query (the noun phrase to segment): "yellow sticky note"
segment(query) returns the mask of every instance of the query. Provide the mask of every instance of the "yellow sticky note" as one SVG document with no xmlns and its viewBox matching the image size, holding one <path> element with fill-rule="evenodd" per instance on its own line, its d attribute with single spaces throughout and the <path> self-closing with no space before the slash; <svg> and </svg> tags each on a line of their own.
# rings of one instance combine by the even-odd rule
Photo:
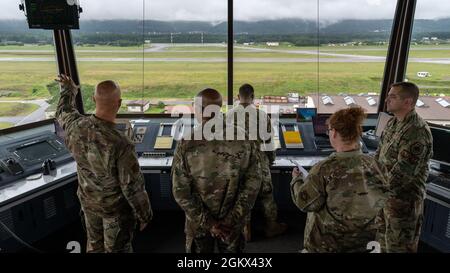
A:
<svg viewBox="0 0 450 273">
<path fill-rule="evenodd" d="M 302 143 L 302 141 L 301 137 L 300 132 L 296 131 L 285 131 L 287 132 L 283 132 L 284 139 L 286 144 L 293 144 Z"/>
</svg>

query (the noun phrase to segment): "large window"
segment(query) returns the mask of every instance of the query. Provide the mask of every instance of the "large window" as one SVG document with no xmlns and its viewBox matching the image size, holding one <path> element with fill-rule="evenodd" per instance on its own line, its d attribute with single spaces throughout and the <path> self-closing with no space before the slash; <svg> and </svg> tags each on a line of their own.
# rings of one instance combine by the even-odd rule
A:
<svg viewBox="0 0 450 273">
<path fill-rule="evenodd" d="M 416 107 L 418 113 L 425 119 L 433 123 L 450 126 L 450 18 L 450 2 L 443 0 L 417 0 L 416 13 L 414 22 L 413 33 L 410 49 L 406 77 L 408 81 L 416 83 L 420 89 L 420 97 Z"/>
<path fill-rule="evenodd" d="M 377 113 L 379 98 L 392 26 L 397 1 L 385 0 L 369 0 L 365 1 L 355 0 L 320 0 L 319 5 L 319 86 L 317 102 L 319 106 L 319 112 L 332 113 L 339 109 L 354 105 L 358 105 L 366 109 L 368 113 Z"/>
<path fill-rule="evenodd" d="M 79 73 L 82 89 L 84 109 L 89 113 L 96 110 L 92 98 L 96 84 L 105 80 L 114 80 L 121 86 L 123 101 L 120 113 L 147 111 L 145 104 L 141 107 L 143 96 L 143 54 L 145 43 L 143 36 L 143 29 L 144 15 L 143 10 L 144 0 L 129 0 L 127 1 L 81 1 L 83 12 L 80 17 L 80 30 L 73 31 L 73 36 Z"/>
<path fill-rule="evenodd" d="M 145 2 L 145 39 L 148 46 L 145 51 L 145 63 L 143 99 L 150 101 L 154 109 L 150 112 L 164 112 L 168 113 L 192 111 L 193 98 L 198 92 L 207 87 L 214 88 L 222 94 L 225 104 L 227 100 L 227 0 L 211 0 L 207 1 L 199 0 L 182 1 L 178 0 L 154 0 Z"/>
<path fill-rule="evenodd" d="M 233 88 L 235 99 L 238 93 L 239 86 L 245 83 L 253 85 L 255 89 L 256 103 L 263 107 L 267 112 L 295 113 L 295 107 L 305 107 L 309 97 L 317 96 L 317 32 L 317 1 L 268 0 L 264 1 L 234 1 L 234 84 Z"/>
<path fill-rule="evenodd" d="M 329 0 L 315 1 L 268 0 L 264 1 L 235 1 L 234 35 L 235 39 L 234 56 L 234 85 L 235 95 L 240 84 L 247 82 L 255 86 L 258 103 L 268 106 L 277 105 L 281 113 L 293 113 L 296 107 L 317 107 L 320 113 L 332 113 L 340 109 L 355 105 L 359 105 L 366 109 L 368 113 L 376 113 L 379 101 L 379 97 L 396 3 L 396 1 L 341 1 Z"/>
<path fill-rule="evenodd" d="M 227 41 L 227 2 L 221 0 L 207 1 L 167 1 L 132 0 L 128 1 L 114 1 L 105 8 L 101 1 L 86 1 L 82 3 L 83 11 L 80 30 L 75 32 L 75 39 L 77 59 L 83 90 L 85 110 L 90 113 L 94 108 L 91 98 L 96 84 L 102 80 L 111 79 L 118 82 L 122 89 L 123 105 L 120 113 L 169 113 L 173 110 L 191 111 L 194 94 L 206 87 L 215 88 L 223 94 L 226 101 Z M 178 105 L 183 105 L 183 108 L 174 108 Z"/>
<path fill-rule="evenodd" d="M 24 13 L 19 10 L 17 0 L 2 0 L 0 11 L 0 129 L 21 125 L 38 121 L 45 119 L 52 115 L 52 111 L 51 106 L 59 93 L 59 91 L 52 88 L 57 71 L 55 52 L 53 44 L 52 32 L 44 30 L 29 30 L 27 24 Z"/>
</svg>

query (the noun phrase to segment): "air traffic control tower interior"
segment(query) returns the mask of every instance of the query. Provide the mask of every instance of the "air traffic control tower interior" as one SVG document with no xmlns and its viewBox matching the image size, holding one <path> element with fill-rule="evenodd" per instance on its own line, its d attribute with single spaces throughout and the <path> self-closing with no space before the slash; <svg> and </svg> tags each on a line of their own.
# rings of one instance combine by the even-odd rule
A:
<svg viewBox="0 0 450 273">
<path fill-rule="evenodd" d="M 84 86 L 91 86 L 100 79 L 117 80 L 122 86 L 125 105 L 117 117 L 116 129 L 133 140 L 155 217 L 154 227 L 136 237 L 135 250 L 145 252 L 184 252 L 184 215 L 174 199 L 172 192 L 171 166 L 178 136 L 193 124 L 192 102 L 177 108 L 174 100 L 182 101 L 191 98 L 204 86 L 217 84 L 204 75 L 221 78 L 219 88 L 228 106 L 236 105 L 239 86 L 245 82 L 254 83 L 258 106 L 277 119 L 272 125 L 277 158 L 271 168 L 274 196 L 280 215 L 290 226 L 286 234 L 266 242 L 277 245 L 270 250 L 262 237 L 249 243 L 249 251 L 295 252 L 301 245 L 306 214 L 298 210 L 291 199 L 290 186 L 292 168 L 299 164 L 307 170 L 334 152 L 328 140 L 326 121 L 334 111 L 357 104 L 369 109 L 360 142 L 364 153 L 375 154 L 380 137 L 390 115 L 386 113 L 385 102 L 391 83 L 418 78 L 421 91 L 430 88 L 426 82 L 430 76 L 434 84 L 443 88 L 439 96 L 421 96 L 416 106 L 426 117 L 433 136 L 434 154 L 430 164 L 420 245 L 425 249 L 437 252 L 450 252 L 450 126 L 449 90 L 438 82 L 439 73 L 450 78 L 450 69 L 437 61 L 449 61 L 450 55 L 433 59 L 433 54 L 450 52 L 450 35 L 436 31 L 436 43 L 421 43 L 413 27 L 426 25 L 419 16 L 422 0 L 393 1 L 389 20 L 383 20 L 385 35 L 371 34 L 385 44 L 351 44 L 360 34 L 348 35 L 348 41 L 336 34 L 324 35 L 332 29 L 323 28 L 323 34 L 295 34 L 306 39 L 293 41 L 289 34 L 269 35 L 241 27 L 239 1 L 223 0 L 223 33 L 190 25 L 173 30 L 163 25 L 159 31 L 153 29 L 160 18 L 149 16 L 136 20 L 134 35 L 122 32 L 120 19 L 109 22 L 117 31 L 117 42 L 129 39 L 137 42 L 128 47 L 111 43 L 93 45 L 92 37 L 107 38 L 94 28 L 88 1 L 49 1 L 27 0 L 15 6 L 19 21 L 28 23 L 21 35 L 29 37 L 42 36 L 44 40 L 50 37 L 50 44 L 26 50 L 27 42 L 19 49 L 14 45 L 0 45 L 0 71 L 9 71 L 14 64 L 24 68 L 24 78 L 16 77 L 16 81 L 36 81 L 36 86 L 42 83 L 41 77 L 53 79 L 59 74 L 68 74 L 81 89 L 76 98 L 76 108 L 84 115 L 92 115 L 92 102 Z M 77 196 L 77 165 L 64 144 L 65 133 L 53 117 L 45 118 L 20 123 L 17 119 L 0 131 L 0 252 L 26 252 L 38 248 L 44 251 L 67 252 L 66 242 L 86 239 L 80 221 L 80 206 Z M 324 70 L 337 63 L 341 66 L 329 71 L 345 69 L 345 58 L 349 58 L 348 66 L 354 68 L 354 75 L 368 73 L 377 83 L 358 92 L 357 80 L 338 87 L 345 81 L 331 81 L 326 92 L 318 90 L 328 84 L 325 78 L 340 77 Z M 41 60 L 42 67 L 54 62 L 53 75 L 33 74 L 22 64 L 38 60 L 41 56 L 24 59 L 36 53 L 56 56 L 51 61 Z M 309 83 L 289 83 L 271 86 L 269 82 L 304 81 L 301 75 L 294 79 L 282 77 L 279 70 L 292 65 L 291 73 L 310 65 L 310 70 L 300 72 L 315 74 Z M 161 83 L 171 81 L 171 74 L 180 76 L 180 68 L 193 81 L 172 92 Z M 115 75 L 137 72 L 138 76 L 127 79 L 143 86 L 127 98 L 128 80 L 114 79 Z M 144 4 L 152 9 L 152 1 L 138 0 L 136 16 L 146 11 Z M 4 99 L 4 87 L 0 85 L 0 108 L 19 99 Z M 270 23 L 292 27 L 288 20 L 272 20 L 264 25 L 270 29 Z M 422 63 L 427 73 L 408 71 Z M 112 74 L 93 75 L 107 70 L 117 65 Z M 319 10 L 328 1 L 318 1 L 313 10 Z M 258 94 L 267 85 L 270 93 Z M 384 49 L 385 55 L 370 56 Z M 222 74 L 207 74 L 218 68 Z M 55 6 L 57 2 L 64 3 L 62 10 Z M 429 56 L 420 56 L 429 47 Z M 313 45 L 307 45 L 307 38 L 313 39 Z M 258 219 L 254 219 L 256 232 L 258 228 Z M 0 28 L 0 39 L 6 32 Z M 371 69 L 374 63 L 382 69 Z M 46 98 L 47 107 L 53 102 Z M 82 28 L 90 28 L 85 34 Z"/>
</svg>

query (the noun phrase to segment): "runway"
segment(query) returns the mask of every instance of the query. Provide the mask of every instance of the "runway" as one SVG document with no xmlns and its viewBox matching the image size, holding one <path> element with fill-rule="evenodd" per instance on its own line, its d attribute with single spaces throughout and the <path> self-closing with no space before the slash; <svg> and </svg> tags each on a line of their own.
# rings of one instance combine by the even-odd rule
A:
<svg viewBox="0 0 450 273">
<path fill-rule="evenodd" d="M 151 53 L 222 53 L 226 56 L 226 44 L 152 44 L 151 48 L 144 48 L 141 50 L 110 50 L 76 49 L 76 53 L 113 53 L 119 55 L 116 57 L 83 57 L 77 58 L 77 62 L 173 62 L 206 63 L 227 63 L 227 57 L 190 57 L 186 58 L 174 57 L 151 57 Z M 386 57 L 378 56 L 345 54 L 352 49 L 337 49 L 332 52 L 321 51 L 321 47 L 317 50 L 276 49 L 251 47 L 247 46 L 234 46 L 235 53 L 275 53 L 270 57 L 235 57 L 233 62 L 242 63 L 310 63 L 314 62 L 327 63 L 385 63 Z M 0 62 L 54 62 L 57 60 L 52 57 L 0 57 Z M 421 63 L 444 64 L 450 64 L 450 58 L 410 58 L 408 62 Z M 28 50 L 0 50 L 0 53 L 18 54 L 29 53 L 53 53 L 53 50 Z M 144 53 L 146 57 L 120 57 L 120 54 L 129 54 L 131 53 Z M 450 48 L 418 48 L 417 50 L 450 50 Z M 378 51 L 387 49 L 368 49 L 363 48 L 355 50 L 362 51 Z M 277 57 L 277 54 L 293 55 L 291 57 Z M 186 50 L 186 47 L 195 47 L 199 50 Z M 215 46 L 217 50 L 210 48 Z M 197 48 L 205 47 L 204 50 Z M 303 56 L 308 54 L 310 57 Z M 326 51 L 332 51 L 330 48 Z"/>
</svg>

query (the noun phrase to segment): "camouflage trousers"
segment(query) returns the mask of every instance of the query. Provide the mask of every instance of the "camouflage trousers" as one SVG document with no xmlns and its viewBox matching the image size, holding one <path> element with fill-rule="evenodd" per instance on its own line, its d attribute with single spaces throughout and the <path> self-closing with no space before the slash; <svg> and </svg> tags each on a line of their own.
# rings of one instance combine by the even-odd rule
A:
<svg viewBox="0 0 450 273">
<path fill-rule="evenodd" d="M 266 155 L 264 153 L 262 157 L 262 166 L 264 166 L 262 169 L 262 178 L 260 190 L 257 198 L 256 203 L 260 205 L 262 210 L 263 215 L 267 223 L 272 222 L 276 222 L 278 215 L 277 211 L 278 209 L 273 196 L 273 187 L 270 169 L 269 163 Z M 248 223 L 251 219 L 251 213 L 247 218 Z"/>
<path fill-rule="evenodd" d="M 264 217 L 266 220 L 266 222 L 276 222 L 278 217 L 277 211 L 278 209 L 273 196 L 273 186 L 271 176 L 270 167 L 268 163 L 263 162 L 265 166 L 262 171 L 262 181 L 260 190 L 258 195 L 257 202 L 261 204 Z"/>
<path fill-rule="evenodd" d="M 415 200 L 405 200 L 392 198 L 388 201 L 384 209 L 384 217 L 377 217 L 377 220 L 380 224 L 380 229 L 377 235 L 377 240 L 380 244 L 382 252 L 391 253 L 413 253 L 417 252 L 421 228 L 423 220 L 423 199 Z"/>
<path fill-rule="evenodd" d="M 213 237 L 209 234 L 195 235 L 186 235 L 186 253 L 214 253 L 215 247 L 217 244 L 217 248 L 220 253 L 242 253 L 245 247 L 245 240 L 242 232 L 234 232 L 231 236 L 229 241 L 225 242 L 219 239 Z"/>
<path fill-rule="evenodd" d="M 126 213 L 113 217 L 102 218 L 90 212 L 86 211 L 84 213 L 84 219 L 87 235 L 87 252 L 92 253 L 129 253 L 133 252 L 132 245 L 131 243 L 136 225 L 136 219 L 132 213 Z"/>
</svg>

